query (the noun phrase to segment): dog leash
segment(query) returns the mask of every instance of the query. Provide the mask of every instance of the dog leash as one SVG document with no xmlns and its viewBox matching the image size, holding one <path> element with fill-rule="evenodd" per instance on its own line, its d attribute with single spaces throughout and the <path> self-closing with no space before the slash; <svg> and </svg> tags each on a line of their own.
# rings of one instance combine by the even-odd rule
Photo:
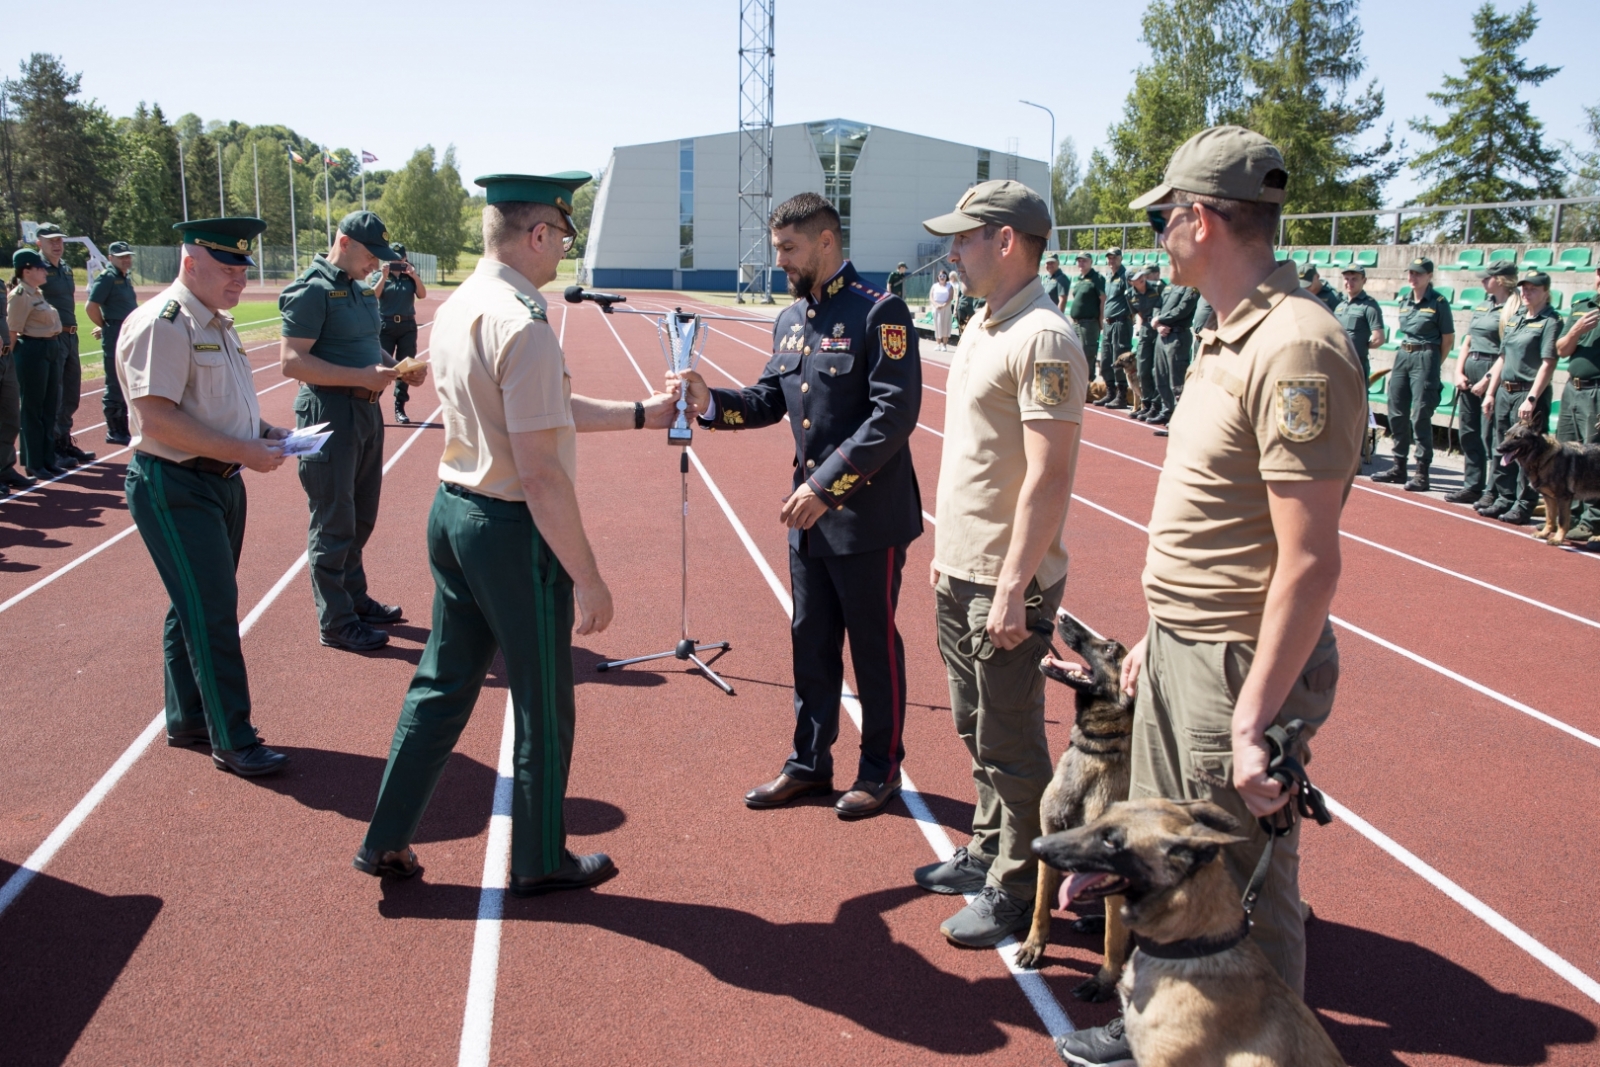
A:
<svg viewBox="0 0 1600 1067">
<path fill-rule="evenodd" d="M 1285 725 L 1273 724 L 1264 734 L 1270 754 L 1267 777 L 1279 782 L 1283 789 L 1291 794 L 1289 802 L 1270 816 L 1258 817 L 1258 824 L 1268 836 L 1267 843 L 1244 892 L 1242 903 L 1248 920 L 1257 904 L 1269 871 L 1277 839 L 1291 833 L 1297 818 L 1313 819 L 1318 825 L 1328 825 L 1332 820 L 1321 793 L 1313 786 L 1301 761 L 1293 754 L 1298 748 L 1300 735 L 1307 728 L 1304 720 L 1296 719 Z"/>
</svg>

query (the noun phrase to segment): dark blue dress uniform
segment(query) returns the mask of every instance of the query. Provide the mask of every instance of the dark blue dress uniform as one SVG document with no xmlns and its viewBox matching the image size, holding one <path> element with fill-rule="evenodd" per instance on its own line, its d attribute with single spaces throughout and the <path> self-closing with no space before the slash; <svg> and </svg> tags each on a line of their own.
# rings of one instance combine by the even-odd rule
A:
<svg viewBox="0 0 1600 1067">
<path fill-rule="evenodd" d="M 822 300 L 799 299 L 779 316 L 774 332 L 774 353 L 756 385 L 743 390 L 712 389 L 713 406 L 701 425 L 727 431 L 765 427 L 789 416 L 797 447 L 791 492 L 804 482 L 829 508 L 809 530 L 790 530 L 790 564 L 794 608 L 792 631 L 796 716 L 794 750 L 782 773 L 803 781 L 831 781 L 843 675 L 843 642 L 848 635 L 863 715 L 858 781 L 881 784 L 895 779 L 904 755 L 905 664 L 895 612 L 908 543 L 922 533 L 922 508 L 908 440 L 919 416 L 922 387 L 918 338 L 904 301 L 863 283 L 849 262 L 824 287 Z"/>
</svg>

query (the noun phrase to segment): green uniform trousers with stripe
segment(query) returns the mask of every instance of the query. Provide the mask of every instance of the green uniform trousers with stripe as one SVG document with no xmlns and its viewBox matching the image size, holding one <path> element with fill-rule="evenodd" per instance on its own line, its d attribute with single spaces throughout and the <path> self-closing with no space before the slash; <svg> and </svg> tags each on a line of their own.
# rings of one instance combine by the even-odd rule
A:
<svg viewBox="0 0 1600 1067">
<path fill-rule="evenodd" d="M 214 749 L 238 750 L 257 742 L 250 720 L 251 703 L 238 625 L 236 572 L 246 527 L 247 499 L 243 480 L 200 472 L 137 452 L 128 463 L 124 487 L 130 511 L 170 598 L 163 636 L 165 667 L 165 709 L 168 734 L 207 729 Z"/>
<path fill-rule="evenodd" d="M 503 653 L 514 713 L 511 872 L 524 878 L 550 874 L 560 866 L 565 852 L 563 805 L 574 734 L 575 710 L 571 653 L 573 582 L 542 538 L 525 504 L 489 498 L 442 484 L 428 516 L 429 560 L 436 584 L 431 633 L 403 704 L 372 821 L 365 839 L 365 846 L 387 852 L 410 845 L 446 762 L 469 719 L 496 652 Z"/>
</svg>

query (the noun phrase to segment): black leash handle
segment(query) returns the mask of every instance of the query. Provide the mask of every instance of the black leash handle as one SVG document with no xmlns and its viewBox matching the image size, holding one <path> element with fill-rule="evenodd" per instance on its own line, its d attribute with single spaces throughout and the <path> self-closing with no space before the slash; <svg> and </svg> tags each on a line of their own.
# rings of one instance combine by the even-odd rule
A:
<svg viewBox="0 0 1600 1067">
<path fill-rule="evenodd" d="M 1300 745 L 1300 737 L 1307 724 L 1299 718 L 1284 725 L 1274 724 L 1265 731 L 1265 739 L 1269 752 L 1268 777 L 1277 781 L 1285 791 L 1291 794 L 1289 802 L 1271 816 L 1258 817 L 1258 824 L 1269 838 L 1244 893 L 1242 904 L 1247 916 L 1253 912 L 1268 874 L 1277 837 L 1285 836 L 1293 829 L 1297 817 L 1311 819 L 1321 826 L 1331 823 L 1332 817 L 1321 794 L 1310 781 L 1302 763 L 1295 754 Z"/>
</svg>

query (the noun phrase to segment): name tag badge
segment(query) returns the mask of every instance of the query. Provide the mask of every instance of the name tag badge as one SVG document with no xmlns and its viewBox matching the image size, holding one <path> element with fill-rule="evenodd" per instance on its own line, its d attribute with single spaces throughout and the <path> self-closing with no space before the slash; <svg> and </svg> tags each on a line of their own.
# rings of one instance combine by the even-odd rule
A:
<svg viewBox="0 0 1600 1067">
<path fill-rule="evenodd" d="M 210 352 L 221 351 L 221 346 L 217 344 L 208 344 L 193 344 L 193 350 L 201 352 Z"/>
<path fill-rule="evenodd" d="M 329 298 L 345 298 L 349 296 L 348 291 L 343 291 L 336 290 L 328 292 Z"/>
</svg>

